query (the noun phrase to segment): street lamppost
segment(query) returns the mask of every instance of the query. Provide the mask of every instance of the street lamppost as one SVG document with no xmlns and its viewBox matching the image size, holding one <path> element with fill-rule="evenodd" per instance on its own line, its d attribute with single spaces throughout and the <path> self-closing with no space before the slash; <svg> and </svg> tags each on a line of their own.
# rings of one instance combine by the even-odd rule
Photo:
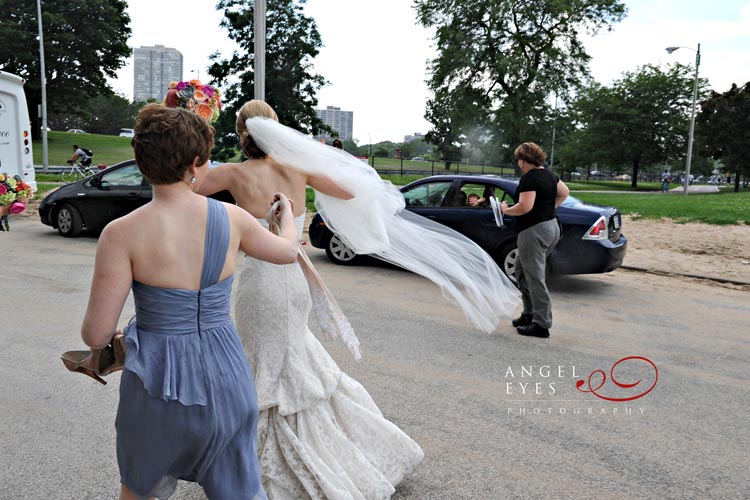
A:
<svg viewBox="0 0 750 500">
<path fill-rule="evenodd" d="M 698 80 L 698 76 L 700 60 L 700 42 L 697 46 L 695 65 L 695 71 L 691 117 L 689 131 L 688 146 L 683 191 L 685 195 L 688 195 L 690 181 L 689 180 L 692 155 L 692 151 L 695 119 L 697 99 Z M 670 54 L 681 48 L 685 48 L 691 50 L 695 50 L 688 47 L 682 47 L 672 46 L 665 49 Z"/>
<path fill-rule="evenodd" d="M 41 124 L 43 173 L 48 173 L 48 142 L 47 134 L 48 130 L 47 115 L 46 83 L 44 45 L 43 40 L 43 30 L 41 4 L 40 0 L 37 0 L 38 29 L 39 39 L 40 63 L 41 87 Z"/>
<path fill-rule="evenodd" d="M 374 161 L 372 157 L 372 144 L 371 133 L 368 132 L 369 148 L 369 158 L 370 164 L 374 169 Z"/>
<path fill-rule="evenodd" d="M 550 171 L 553 172 L 554 162 L 554 152 L 556 132 L 556 119 L 558 103 L 558 95 L 556 92 L 555 97 L 555 101 L 553 119 L 552 141 L 551 146 L 550 167 Z"/>
<path fill-rule="evenodd" d="M 265 78 L 266 26 L 266 0 L 256 0 L 254 11 L 254 69 L 254 98 L 260 100 L 265 100 Z"/>
</svg>

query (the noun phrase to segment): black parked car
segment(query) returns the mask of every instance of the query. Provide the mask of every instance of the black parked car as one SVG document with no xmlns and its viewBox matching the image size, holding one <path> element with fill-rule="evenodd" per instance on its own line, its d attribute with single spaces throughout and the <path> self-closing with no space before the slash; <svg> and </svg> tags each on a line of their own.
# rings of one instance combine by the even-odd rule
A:
<svg viewBox="0 0 750 500">
<path fill-rule="evenodd" d="M 470 238 L 491 255 L 507 275 L 512 278 L 517 257 L 516 233 L 513 227 L 513 217 L 503 216 L 504 226 L 498 227 L 488 200 L 492 196 L 512 204 L 517 202 L 516 192 L 518 181 L 490 175 L 476 176 L 454 175 L 443 175 L 424 178 L 404 186 L 401 191 L 405 199 L 406 209 L 452 228 Z M 548 262 L 550 272 L 563 275 L 611 272 L 622 264 L 627 248 L 627 239 L 621 232 L 621 215 L 617 208 L 586 204 L 570 196 L 557 210 L 563 229 L 564 236 L 553 252 Z M 331 260 L 338 264 L 353 264 L 361 258 L 350 249 L 327 227 L 320 214 L 316 214 L 310 224 L 309 233 L 312 246 L 324 249 Z M 476 206 L 468 206 L 468 196 L 474 193 L 485 200 Z"/>
<path fill-rule="evenodd" d="M 130 159 L 115 165 L 84 179 L 65 185 L 48 192 L 42 200 L 39 207 L 39 213 L 42 223 L 57 229 L 63 236 L 72 237 L 79 235 L 84 229 L 95 232 L 101 230 L 111 221 L 127 214 L 150 201 L 152 197 L 152 189 L 150 184 L 140 171 L 134 159 Z M 223 201 L 235 202 L 227 192 L 222 192 L 212 196 Z"/>
</svg>

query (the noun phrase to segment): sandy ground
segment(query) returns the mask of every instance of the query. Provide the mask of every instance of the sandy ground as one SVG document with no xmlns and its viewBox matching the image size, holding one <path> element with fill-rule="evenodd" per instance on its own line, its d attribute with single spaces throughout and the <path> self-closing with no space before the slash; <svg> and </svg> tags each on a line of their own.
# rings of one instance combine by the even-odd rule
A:
<svg viewBox="0 0 750 500">
<path fill-rule="evenodd" d="M 656 220 L 634 219 L 629 216 L 623 216 L 623 233 L 629 238 L 629 246 L 624 265 L 656 271 L 720 278 L 750 283 L 750 225 L 721 226 L 697 223 L 676 223 L 668 219 Z"/>
<path fill-rule="evenodd" d="M 668 219 L 658 220 L 634 219 L 626 214 L 623 218 L 623 232 L 629 240 L 629 246 L 624 265 L 635 268 L 661 273 L 701 276 L 750 283 L 750 225 L 719 226 L 697 223 L 676 223 Z M 26 212 L 12 217 L 11 222 L 16 219 L 38 220 L 38 200 L 33 200 Z M 312 214 L 308 214 L 307 228 Z"/>
</svg>

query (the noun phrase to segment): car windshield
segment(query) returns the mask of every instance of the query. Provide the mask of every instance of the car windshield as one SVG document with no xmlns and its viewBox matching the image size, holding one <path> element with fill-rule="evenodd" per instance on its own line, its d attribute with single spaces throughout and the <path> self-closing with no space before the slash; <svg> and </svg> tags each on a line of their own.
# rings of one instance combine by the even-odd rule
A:
<svg viewBox="0 0 750 500">
<path fill-rule="evenodd" d="M 441 207 L 445 196 L 452 184 L 452 181 L 437 181 L 418 185 L 403 193 L 404 194 L 406 206 L 421 207 Z"/>
<path fill-rule="evenodd" d="M 104 174 L 101 179 L 101 186 L 105 187 L 122 186 L 141 186 L 143 181 L 143 176 L 142 174 L 136 165 L 130 165 Z"/>
</svg>

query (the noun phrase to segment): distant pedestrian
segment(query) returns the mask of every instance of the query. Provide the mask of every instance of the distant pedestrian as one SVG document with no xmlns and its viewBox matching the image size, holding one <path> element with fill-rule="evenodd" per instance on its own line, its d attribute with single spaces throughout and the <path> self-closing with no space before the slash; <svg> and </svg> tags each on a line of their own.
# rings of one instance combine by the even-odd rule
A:
<svg viewBox="0 0 750 500">
<path fill-rule="evenodd" d="M 340 149 L 343 149 L 343 145 L 341 140 L 337 138 L 335 139 L 334 139 L 332 143 L 332 147 Z"/>
<path fill-rule="evenodd" d="M 10 231 L 8 219 L 8 215 L 10 211 L 10 205 L 0 205 L 0 231 Z"/>
</svg>

